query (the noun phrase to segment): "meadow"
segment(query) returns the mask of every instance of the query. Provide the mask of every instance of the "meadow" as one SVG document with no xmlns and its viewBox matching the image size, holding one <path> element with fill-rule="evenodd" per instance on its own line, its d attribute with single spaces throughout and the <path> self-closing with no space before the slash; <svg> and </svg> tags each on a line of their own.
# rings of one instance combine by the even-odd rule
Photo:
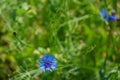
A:
<svg viewBox="0 0 120 80">
<path fill-rule="evenodd" d="M 120 0 L 0 0 L 0 80 L 120 80 Z M 52 61 L 44 63 L 45 59 L 43 59 L 46 54 L 53 56 L 56 62 L 52 67 Z M 47 57 L 48 61 L 53 60 L 51 57 Z M 41 68 L 41 63 L 43 65 L 45 69 Z M 50 66 L 50 69 L 46 68 Z"/>
</svg>

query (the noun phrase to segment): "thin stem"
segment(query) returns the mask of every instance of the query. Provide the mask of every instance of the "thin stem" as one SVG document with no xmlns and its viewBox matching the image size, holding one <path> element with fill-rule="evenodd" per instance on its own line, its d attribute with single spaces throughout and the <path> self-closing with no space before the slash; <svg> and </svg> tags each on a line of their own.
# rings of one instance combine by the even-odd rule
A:
<svg viewBox="0 0 120 80">
<path fill-rule="evenodd" d="M 110 22 L 108 25 L 108 32 L 107 43 L 106 48 L 107 46 L 106 51 L 106 56 L 103 62 L 99 73 L 100 75 L 101 80 L 106 80 L 105 74 L 106 72 L 106 67 L 108 56 L 109 50 L 111 43 L 111 36 L 112 38 L 111 31 L 112 33 L 111 28 Z M 105 7 L 107 8 L 108 7 L 107 2 L 108 1 L 104 0 Z"/>
<path fill-rule="evenodd" d="M 106 56 L 103 63 L 102 64 L 100 71 L 100 74 L 101 80 L 106 80 L 105 73 L 106 75 L 106 67 L 109 54 L 109 50 L 111 46 L 112 33 L 111 24 L 109 22 L 108 28 L 108 32 L 107 43 L 106 48 L 107 46 L 106 51 Z"/>
</svg>

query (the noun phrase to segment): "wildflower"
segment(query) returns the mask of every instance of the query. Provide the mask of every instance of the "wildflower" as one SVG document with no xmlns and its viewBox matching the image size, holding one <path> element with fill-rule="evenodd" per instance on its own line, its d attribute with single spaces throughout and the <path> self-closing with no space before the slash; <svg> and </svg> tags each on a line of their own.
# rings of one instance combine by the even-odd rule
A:
<svg viewBox="0 0 120 80">
<path fill-rule="evenodd" d="M 105 21 L 116 21 L 117 19 L 117 17 L 116 16 L 107 14 L 106 10 L 103 8 L 100 12 L 101 15 Z"/>
<path fill-rule="evenodd" d="M 54 57 L 54 56 L 47 54 L 43 56 L 40 60 L 39 65 L 41 69 L 45 72 L 46 71 L 52 71 L 56 68 L 57 64 L 57 62 L 55 58 Z"/>
</svg>

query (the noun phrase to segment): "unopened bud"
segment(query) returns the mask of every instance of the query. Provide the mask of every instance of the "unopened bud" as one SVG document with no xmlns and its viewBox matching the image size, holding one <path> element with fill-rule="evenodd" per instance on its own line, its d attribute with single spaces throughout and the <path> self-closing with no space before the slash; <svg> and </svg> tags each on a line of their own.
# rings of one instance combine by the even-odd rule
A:
<svg viewBox="0 0 120 80">
<path fill-rule="evenodd" d="M 15 32 L 13 32 L 13 35 L 16 36 L 18 34 Z"/>
</svg>

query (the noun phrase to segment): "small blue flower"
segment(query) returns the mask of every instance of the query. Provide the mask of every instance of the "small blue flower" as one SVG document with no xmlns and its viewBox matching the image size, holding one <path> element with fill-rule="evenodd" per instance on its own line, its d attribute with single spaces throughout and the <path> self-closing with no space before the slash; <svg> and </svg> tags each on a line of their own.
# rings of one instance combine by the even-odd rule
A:
<svg viewBox="0 0 120 80">
<path fill-rule="evenodd" d="M 106 10 L 104 8 L 102 9 L 101 9 L 100 13 L 104 20 L 107 21 L 116 21 L 117 19 L 117 17 L 116 16 L 107 14 Z"/>
<path fill-rule="evenodd" d="M 45 72 L 46 71 L 53 71 L 57 66 L 57 62 L 55 58 L 53 58 L 55 57 L 49 54 L 45 54 L 40 60 L 39 65 L 41 69 Z"/>
</svg>

